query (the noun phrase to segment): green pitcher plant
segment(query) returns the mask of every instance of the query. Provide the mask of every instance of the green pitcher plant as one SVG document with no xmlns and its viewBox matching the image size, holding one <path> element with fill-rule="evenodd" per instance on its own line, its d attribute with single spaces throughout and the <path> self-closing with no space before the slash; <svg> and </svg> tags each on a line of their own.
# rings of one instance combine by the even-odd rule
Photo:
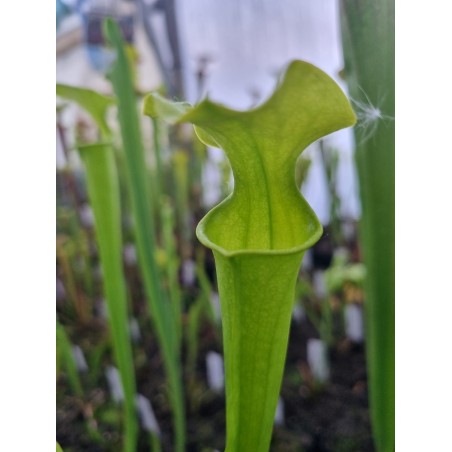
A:
<svg viewBox="0 0 452 452">
<path fill-rule="evenodd" d="M 306 62 L 296 61 L 290 64 L 272 96 L 264 104 L 250 111 L 235 111 L 206 99 L 194 107 L 182 102 L 177 103 L 166 100 L 157 94 L 150 94 L 145 98 L 144 113 L 152 117 L 159 117 L 173 124 L 184 122 L 192 123 L 199 138 L 205 144 L 223 149 L 231 165 L 235 182 L 233 192 L 202 219 L 196 230 L 197 238 L 214 253 L 222 314 L 226 385 L 226 452 L 268 451 L 270 445 L 273 422 L 283 375 L 296 282 L 304 252 L 321 237 L 322 227 L 315 214 L 296 186 L 295 169 L 297 158 L 308 145 L 326 135 L 355 123 L 355 115 L 344 93 L 332 79 L 318 68 Z"/>
<path fill-rule="evenodd" d="M 395 122 L 394 118 L 395 112 L 395 0 L 341 0 L 340 5 L 346 79 L 358 118 L 358 123 L 355 129 L 356 148 L 355 155 L 360 188 L 360 196 L 362 207 L 360 234 L 364 262 L 367 269 L 365 285 L 366 356 L 369 386 L 369 403 L 375 448 L 379 452 L 393 452 L 395 448 Z"/>
<path fill-rule="evenodd" d="M 135 451 L 138 437 L 138 422 L 135 405 L 136 384 L 132 350 L 128 330 L 128 311 L 127 290 L 122 267 L 122 252 L 123 242 L 121 226 L 121 209 L 118 170 L 113 147 L 111 143 L 112 132 L 106 120 L 108 108 L 116 103 L 115 99 L 85 88 L 57 84 L 56 92 L 59 97 L 76 103 L 90 114 L 99 129 L 102 141 L 88 144 L 77 144 L 78 150 L 84 165 L 88 196 L 94 214 L 95 232 L 104 278 L 104 291 L 108 313 L 108 319 L 111 335 L 114 358 L 119 370 L 124 396 L 124 451 L 129 452 Z M 60 342 L 64 331 L 62 326 L 59 336 Z"/>
<path fill-rule="evenodd" d="M 138 433 L 138 425 L 135 408 L 135 399 L 136 387 L 132 348 L 129 337 L 127 320 L 128 316 L 127 291 L 122 266 L 122 235 L 120 223 L 120 212 L 119 189 L 116 164 L 112 147 L 109 143 L 95 143 L 87 145 L 79 146 L 79 152 L 85 165 L 87 187 L 90 201 L 93 209 L 96 235 L 100 258 L 104 275 L 104 288 L 111 332 L 114 356 L 119 369 L 124 395 L 125 426 L 124 451 L 129 452 L 135 451 Z"/>
</svg>

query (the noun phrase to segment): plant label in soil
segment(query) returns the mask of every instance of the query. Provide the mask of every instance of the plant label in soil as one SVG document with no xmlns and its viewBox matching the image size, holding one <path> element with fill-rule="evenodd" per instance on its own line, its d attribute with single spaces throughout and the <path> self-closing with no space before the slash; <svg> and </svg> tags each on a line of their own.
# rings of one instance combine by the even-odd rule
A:
<svg viewBox="0 0 452 452">
<path fill-rule="evenodd" d="M 79 346 L 75 345 L 72 348 L 72 350 L 73 356 L 79 373 L 85 373 L 88 371 L 88 367 L 84 354 L 82 350 Z"/>
<path fill-rule="evenodd" d="M 295 304 L 293 309 L 292 316 L 294 321 L 298 324 L 300 324 L 303 320 L 305 316 L 305 313 L 303 307 L 298 304 Z"/>
<path fill-rule="evenodd" d="M 195 281 L 195 274 L 196 266 L 194 261 L 190 259 L 186 259 L 182 264 L 181 274 L 181 278 L 183 286 L 188 287 L 194 286 L 193 285 Z"/>
<path fill-rule="evenodd" d="M 310 249 L 307 249 L 304 255 L 301 266 L 301 270 L 306 272 L 310 272 L 312 270 L 313 266 L 312 257 L 312 253 Z"/>
<path fill-rule="evenodd" d="M 129 333 L 131 338 L 134 343 L 138 343 L 139 342 L 141 338 L 141 334 L 138 322 L 136 318 L 131 318 L 129 322 Z"/>
<path fill-rule="evenodd" d="M 325 344 L 322 340 L 318 339 L 309 339 L 307 345 L 307 357 L 308 363 L 314 379 L 320 383 L 325 383 L 329 378 L 330 372 L 329 365 L 327 357 L 327 348 Z"/>
<path fill-rule="evenodd" d="M 119 372 L 117 368 L 113 366 L 108 366 L 105 371 L 105 374 L 110 391 L 110 394 L 115 403 L 121 403 L 124 399 L 123 389 Z"/>
<path fill-rule="evenodd" d="M 161 432 L 153 409 L 150 400 L 139 393 L 136 397 L 136 404 L 142 426 L 144 430 L 150 432 L 154 433 L 160 437 Z"/>
<path fill-rule="evenodd" d="M 285 422 L 284 419 L 284 402 L 281 396 L 278 400 L 274 421 L 274 425 L 279 426 L 283 426 Z"/>
<path fill-rule="evenodd" d="M 212 351 L 207 353 L 206 359 L 207 375 L 207 379 L 209 387 L 214 391 L 219 392 L 223 390 L 224 386 L 224 372 L 223 357 L 218 353 Z"/>
<path fill-rule="evenodd" d="M 79 210 L 80 220 L 82 224 L 85 228 L 89 229 L 93 228 L 94 224 L 94 217 L 92 209 L 90 205 L 88 204 L 83 204 Z"/>
<path fill-rule="evenodd" d="M 136 265 L 137 261 L 137 256 L 136 249 L 134 244 L 129 243 L 125 245 L 123 250 L 124 260 L 125 264 L 130 267 Z"/>
<path fill-rule="evenodd" d="M 360 307 L 355 304 L 348 304 L 345 309 L 345 326 L 347 338 L 351 340 L 352 342 L 359 343 L 363 342 L 364 337 L 363 320 L 362 311 Z"/>
<path fill-rule="evenodd" d="M 318 298 L 325 298 L 327 294 L 327 289 L 326 287 L 324 271 L 318 270 L 313 273 L 313 278 L 312 283 L 313 281 L 314 290 Z"/>
<path fill-rule="evenodd" d="M 108 311 L 106 302 L 104 298 L 99 298 L 96 303 L 96 310 L 100 318 L 106 321 L 108 320 Z"/>
</svg>

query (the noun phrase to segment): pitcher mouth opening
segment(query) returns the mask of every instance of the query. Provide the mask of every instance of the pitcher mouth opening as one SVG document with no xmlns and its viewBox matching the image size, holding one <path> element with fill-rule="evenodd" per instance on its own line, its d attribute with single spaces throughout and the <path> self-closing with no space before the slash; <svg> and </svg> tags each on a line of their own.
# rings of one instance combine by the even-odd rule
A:
<svg viewBox="0 0 452 452">
<path fill-rule="evenodd" d="M 212 217 L 217 214 L 219 209 L 221 209 L 224 203 L 228 202 L 232 195 L 229 196 L 205 215 L 199 223 L 196 229 L 196 235 L 199 241 L 205 246 L 227 257 L 231 257 L 243 255 L 284 255 L 295 254 L 306 250 L 311 247 L 319 240 L 323 233 L 323 228 L 315 214 L 310 208 L 309 216 L 312 232 L 297 243 L 290 247 L 278 248 L 252 248 L 248 247 L 238 248 L 223 247 L 219 240 L 212 239 L 208 231 L 209 223 Z M 227 233 L 230 234 L 234 231 L 228 230 Z"/>
</svg>

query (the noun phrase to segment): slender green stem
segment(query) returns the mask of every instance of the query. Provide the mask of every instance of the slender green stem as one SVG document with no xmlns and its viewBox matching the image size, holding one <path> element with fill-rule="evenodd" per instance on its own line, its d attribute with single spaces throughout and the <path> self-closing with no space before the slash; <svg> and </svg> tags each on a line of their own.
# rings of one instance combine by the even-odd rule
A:
<svg viewBox="0 0 452 452">
<path fill-rule="evenodd" d="M 162 155 L 162 146 L 160 136 L 161 131 L 160 130 L 159 120 L 155 118 L 152 118 L 153 134 L 153 139 L 154 151 L 156 167 L 156 176 L 158 183 L 158 192 L 161 196 L 166 194 L 165 185 L 165 169 L 163 164 Z"/>
<path fill-rule="evenodd" d="M 174 220 L 174 211 L 168 200 L 167 200 L 162 203 L 162 223 L 163 241 L 167 258 L 166 265 L 166 274 L 168 281 L 168 287 L 170 300 L 174 313 L 174 317 L 176 324 L 176 330 L 179 336 L 178 339 L 180 342 L 182 333 L 182 316 L 183 312 L 182 297 L 178 274 L 179 262 L 177 254 L 174 232 L 175 221 Z"/>
<path fill-rule="evenodd" d="M 161 452 L 162 450 L 160 438 L 157 434 L 153 433 L 150 433 L 149 437 L 151 446 L 151 451 L 154 452 Z"/>
<path fill-rule="evenodd" d="M 212 292 L 212 287 L 209 280 L 204 267 L 204 258 L 205 254 L 202 249 L 202 252 L 200 251 L 197 256 L 195 270 L 197 279 L 200 286 L 201 294 L 201 298 L 203 305 L 204 310 L 206 314 L 212 325 L 217 326 L 217 321 L 215 312 L 211 302 Z"/>
<path fill-rule="evenodd" d="M 187 353 L 186 368 L 190 379 L 194 379 L 195 371 L 199 345 L 199 326 L 203 305 L 202 295 L 196 299 L 194 303 L 190 307 L 188 313 L 188 321 L 186 333 Z"/>
<path fill-rule="evenodd" d="M 192 232 L 192 230 L 189 226 L 189 202 L 188 198 L 189 188 L 188 161 L 188 153 L 184 150 L 180 149 L 175 151 L 172 157 L 173 171 L 175 186 L 175 196 L 177 209 L 179 236 L 183 238 L 185 244 L 190 243 Z"/>
</svg>

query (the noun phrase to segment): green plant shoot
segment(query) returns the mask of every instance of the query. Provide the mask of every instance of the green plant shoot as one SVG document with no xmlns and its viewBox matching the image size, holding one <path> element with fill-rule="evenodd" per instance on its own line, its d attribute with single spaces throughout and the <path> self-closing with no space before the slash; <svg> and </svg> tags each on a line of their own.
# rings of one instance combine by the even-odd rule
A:
<svg viewBox="0 0 452 452">
<path fill-rule="evenodd" d="M 109 144 L 98 143 L 79 147 L 79 151 L 85 166 L 89 199 L 93 209 L 96 235 L 102 267 L 104 274 L 104 288 L 112 336 L 114 356 L 120 372 L 124 394 L 125 404 L 125 452 L 135 452 L 138 429 L 135 408 L 135 396 L 136 392 L 132 350 L 128 334 L 127 294 L 122 265 L 122 239 L 120 217 L 119 189 L 116 165 L 113 150 Z"/>
<path fill-rule="evenodd" d="M 63 326 L 57 320 L 56 327 L 57 359 L 57 369 L 63 367 L 67 375 L 68 381 L 71 388 L 75 395 L 79 397 L 83 397 L 83 391 L 80 379 L 78 374 L 77 367 L 72 350 L 72 345 Z"/>
<path fill-rule="evenodd" d="M 319 69 L 308 63 L 296 61 L 289 66 L 284 77 L 269 100 L 256 109 L 243 112 L 235 111 L 206 100 L 192 108 L 186 103 L 172 103 L 155 94 L 146 96 L 144 110 L 146 114 L 165 118 L 171 123 L 192 122 L 201 141 L 208 145 L 222 148 L 229 159 L 234 176 L 235 184 L 232 194 L 207 214 L 197 226 L 197 236 L 204 245 L 212 249 L 215 257 L 222 313 L 226 384 L 226 452 L 263 452 L 269 449 L 274 417 L 283 374 L 296 281 L 304 251 L 318 240 L 322 233 L 322 227 L 311 208 L 301 195 L 295 183 L 295 167 L 298 156 L 308 145 L 327 134 L 354 124 L 355 115 L 346 97 L 334 81 Z"/>
<path fill-rule="evenodd" d="M 96 237 L 99 248 L 100 258 L 105 278 L 104 290 L 108 310 L 114 356 L 120 372 L 124 392 L 125 404 L 125 451 L 135 451 L 138 429 L 135 408 L 135 377 L 132 353 L 128 332 L 127 293 L 122 266 L 122 235 L 121 231 L 119 181 L 114 151 L 111 145 L 106 143 L 96 143 L 88 145 L 79 146 L 79 151 L 85 166 L 89 199 L 94 213 Z M 106 120 L 108 108 L 116 102 L 114 98 L 105 96 L 89 89 L 57 84 L 56 91 L 58 96 L 75 102 L 89 113 L 99 128 L 103 139 L 108 140 L 111 136 L 111 131 Z"/>
<path fill-rule="evenodd" d="M 118 103 L 118 117 L 123 145 L 126 180 L 131 200 L 132 213 L 134 221 L 139 262 L 150 310 L 163 356 L 165 366 L 169 381 L 169 395 L 173 410 L 175 435 L 175 451 L 180 452 L 184 450 L 185 444 L 185 413 L 180 360 L 180 335 L 177 330 L 178 321 L 175 317 L 174 310 L 162 285 L 161 275 L 156 258 L 157 247 L 155 222 L 152 213 L 156 200 L 150 194 L 147 176 L 147 171 L 130 64 L 119 28 L 112 18 L 105 20 L 105 34 L 108 41 L 113 47 L 116 53 L 116 59 L 109 74 Z"/>
</svg>

